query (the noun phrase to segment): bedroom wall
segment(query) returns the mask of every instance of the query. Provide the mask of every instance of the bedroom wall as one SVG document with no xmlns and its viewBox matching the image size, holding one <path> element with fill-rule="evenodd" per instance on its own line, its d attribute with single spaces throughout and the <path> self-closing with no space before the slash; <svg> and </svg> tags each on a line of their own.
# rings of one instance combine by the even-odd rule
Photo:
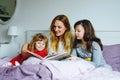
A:
<svg viewBox="0 0 120 80">
<path fill-rule="evenodd" d="M 48 30 L 51 22 L 54 17 L 59 14 L 63 14 L 67 15 L 70 21 L 73 30 L 73 26 L 75 22 L 81 19 L 88 19 L 92 22 L 94 27 L 96 31 L 120 31 L 120 23 L 119 25 L 120 18 L 119 13 L 120 15 L 120 0 L 51 0 L 18 0 L 19 2 L 17 8 L 16 14 L 13 19 L 9 24 L 5 25 L 0 25 L 0 42 L 9 41 L 10 41 L 10 37 L 7 35 L 7 31 L 8 27 L 14 25 L 18 27 L 19 32 L 19 36 L 15 39 L 18 45 L 19 43 L 20 47 L 26 40 L 26 31 L 31 30 Z M 113 35 L 110 36 L 114 36 L 114 33 Z M 118 35 L 120 35 L 119 32 Z"/>
</svg>

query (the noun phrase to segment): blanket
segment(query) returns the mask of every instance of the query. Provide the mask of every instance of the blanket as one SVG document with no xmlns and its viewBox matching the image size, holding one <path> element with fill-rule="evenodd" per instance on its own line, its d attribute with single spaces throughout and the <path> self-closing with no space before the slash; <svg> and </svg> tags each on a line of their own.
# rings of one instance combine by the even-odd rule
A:
<svg viewBox="0 0 120 80">
<path fill-rule="evenodd" d="M 51 71 L 52 71 L 53 75 L 53 79 L 56 80 L 120 80 L 120 72 L 115 71 L 111 71 L 113 70 L 106 68 L 108 67 L 97 67 L 97 68 L 93 66 L 93 65 L 88 62 L 84 60 L 79 60 L 81 61 L 46 61 L 42 63 L 47 66 L 48 66 Z"/>
<path fill-rule="evenodd" d="M 31 64 L 30 62 L 35 62 L 33 63 L 32 64 L 41 64 L 47 66 L 52 73 L 53 77 L 53 80 L 120 80 L 120 72 L 114 71 L 113 71 L 110 69 L 106 67 L 97 67 L 97 68 L 94 66 L 89 62 L 82 59 L 80 60 L 72 60 L 74 61 L 68 60 L 63 61 L 51 60 L 47 60 L 41 61 L 38 59 L 33 57 L 32 59 L 32 57 L 30 58 L 26 61 L 25 60 L 24 64 Z"/>
<path fill-rule="evenodd" d="M 32 57 L 28 59 L 29 60 L 24 61 L 22 65 L 18 66 L 2 67 L 0 67 L 0 80 L 120 80 L 120 72 L 110 70 L 105 67 L 99 67 L 97 68 L 95 67 L 87 61 L 83 60 L 69 61 L 71 60 L 62 61 L 50 60 L 46 60 L 42 61 L 36 58 Z M 1 60 L 0 62 L 1 64 Z"/>
<path fill-rule="evenodd" d="M 83 61 L 60 61 L 50 60 L 52 61 L 47 60 L 49 61 L 44 61 L 42 64 L 46 65 L 48 68 L 49 66 L 49 68 L 53 74 L 53 79 L 56 80 L 82 80 L 82 77 L 87 73 L 95 68 L 93 65 L 88 65 L 90 64 Z"/>
<path fill-rule="evenodd" d="M 114 71 L 112 71 L 104 67 L 98 67 L 100 68 L 96 68 L 84 75 L 85 76 L 81 79 L 84 80 L 120 80 L 120 72 Z"/>
<path fill-rule="evenodd" d="M 50 70 L 45 66 L 41 64 L 34 64 L 30 65 L 32 64 L 28 65 L 30 64 L 25 64 L 18 66 L 9 66 L 3 67 L 1 66 L 2 64 L 7 62 L 7 61 L 0 59 L 0 67 L 1 65 L 0 70 L 0 80 L 52 80 L 52 74 Z"/>
</svg>

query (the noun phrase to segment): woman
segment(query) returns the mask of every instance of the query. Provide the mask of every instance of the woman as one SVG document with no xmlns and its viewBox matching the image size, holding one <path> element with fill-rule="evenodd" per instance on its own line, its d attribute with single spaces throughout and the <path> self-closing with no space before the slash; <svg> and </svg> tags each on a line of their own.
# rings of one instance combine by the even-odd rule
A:
<svg viewBox="0 0 120 80">
<path fill-rule="evenodd" d="M 71 51 L 72 43 L 72 38 L 71 27 L 68 19 L 67 16 L 63 15 L 57 15 L 53 20 L 50 27 L 50 54 L 56 54 L 67 53 L 69 55 Z"/>
</svg>

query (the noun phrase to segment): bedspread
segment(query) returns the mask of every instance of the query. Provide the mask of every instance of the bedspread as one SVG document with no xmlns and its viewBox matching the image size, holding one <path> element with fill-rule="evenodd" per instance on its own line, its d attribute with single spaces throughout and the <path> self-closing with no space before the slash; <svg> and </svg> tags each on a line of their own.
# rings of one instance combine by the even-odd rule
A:
<svg viewBox="0 0 120 80">
<path fill-rule="evenodd" d="M 120 72 L 110 70 L 104 67 L 99 67 L 97 68 L 95 67 L 87 61 L 83 60 L 70 61 L 70 60 L 61 61 L 51 60 L 40 61 L 40 60 L 36 58 L 32 58 L 32 57 L 30 58 L 24 62 L 23 63 L 22 65 L 13 67 L 14 66 L 8 67 L 0 67 L 0 80 L 120 80 Z M 1 60 L 0 63 L 2 62 Z"/>
<path fill-rule="evenodd" d="M 50 60 L 52 61 L 47 60 L 49 61 L 45 61 L 41 64 L 43 64 L 49 67 L 49 68 L 53 74 L 53 79 L 56 80 L 82 80 L 82 78 L 84 75 L 85 74 L 94 69 L 95 67 L 92 65 L 88 65 L 90 64 L 85 61 L 80 60 L 82 61 L 68 61 L 70 60 L 66 61 L 60 61 Z"/>
<path fill-rule="evenodd" d="M 103 67 L 98 67 L 100 68 L 96 68 L 84 75 L 85 76 L 81 79 L 84 80 L 120 80 L 120 72 L 114 71 L 112 71 Z"/>
<path fill-rule="evenodd" d="M 0 67 L 0 80 L 52 80 L 52 74 L 49 69 L 45 66 L 41 64 L 37 64 L 27 65 L 29 64 L 26 65 L 22 64 L 24 65 L 16 66 L 12 66 L 4 67 Z M 2 63 L 3 65 L 3 62 L 6 62 L 1 60 L 0 61 L 0 65 Z"/>
<path fill-rule="evenodd" d="M 107 67 L 99 67 L 97 68 L 95 67 L 91 64 L 84 60 L 80 60 L 82 61 L 45 61 L 43 64 L 49 67 L 50 71 L 51 70 L 53 74 L 53 79 L 56 80 L 120 80 L 120 72 L 114 71 L 111 70 L 106 68 Z"/>
</svg>

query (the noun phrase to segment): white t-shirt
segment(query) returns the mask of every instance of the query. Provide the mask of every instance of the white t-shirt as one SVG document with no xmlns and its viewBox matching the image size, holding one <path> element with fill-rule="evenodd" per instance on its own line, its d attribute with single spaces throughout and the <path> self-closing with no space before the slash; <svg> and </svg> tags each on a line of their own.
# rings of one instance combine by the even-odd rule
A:
<svg viewBox="0 0 120 80">
<path fill-rule="evenodd" d="M 49 49 L 49 54 L 55 54 L 59 53 L 60 54 L 67 53 L 66 51 L 65 53 L 63 42 L 59 42 L 59 48 L 57 53 L 54 49 L 53 50 L 50 46 Z"/>
</svg>

